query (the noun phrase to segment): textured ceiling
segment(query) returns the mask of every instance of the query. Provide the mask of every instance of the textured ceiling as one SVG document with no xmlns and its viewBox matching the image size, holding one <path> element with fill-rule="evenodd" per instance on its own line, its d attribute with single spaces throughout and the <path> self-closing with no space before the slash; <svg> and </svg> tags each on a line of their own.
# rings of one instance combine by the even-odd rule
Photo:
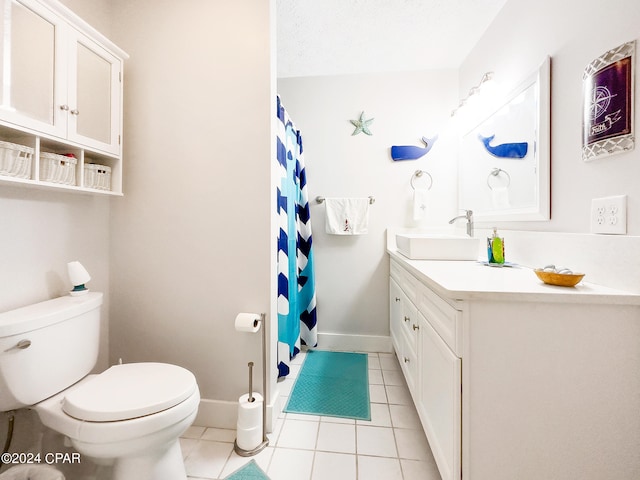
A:
<svg viewBox="0 0 640 480">
<path fill-rule="evenodd" d="M 278 77 L 285 77 L 349 74 L 375 72 L 458 68 L 467 55 L 507 0 L 277 0 L 277 59 Z"/>
</svg>

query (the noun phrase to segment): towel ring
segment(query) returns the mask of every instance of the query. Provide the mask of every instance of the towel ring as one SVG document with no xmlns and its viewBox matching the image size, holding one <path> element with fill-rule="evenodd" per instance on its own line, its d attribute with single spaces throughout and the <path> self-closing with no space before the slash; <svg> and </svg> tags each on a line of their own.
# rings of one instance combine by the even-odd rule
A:
<svg viewBox="0 0 640 480">
<path fill-rule="evenodd" d="M 510 176 L 507 171 L 504 170 L 499 168 L 493 168 L 487 177 L 487 185 L 492 191 L 494 187 L 490 184 L 490 179 L 493 175 L 493 177 L 498 177 L 501 173 L 505 174 L 507 178 L 507 182 L 506 187 L 510 187 L 511 180 Z"/>
<path fill-rule="evenodd" d="M 431 175 L 426 171 L 421 170 L 417 170 L 411 178 L 410 183 L 413 189 L 415 190 L 416 188 L 414 184 L 414 179 L 422 177 L 423 174 L 425 174 L 429 177 L 430 181 L 429 185 L 427 189 L 428 190 L 432 189 L 433 183 L 433 179 Z"/>
</svg>

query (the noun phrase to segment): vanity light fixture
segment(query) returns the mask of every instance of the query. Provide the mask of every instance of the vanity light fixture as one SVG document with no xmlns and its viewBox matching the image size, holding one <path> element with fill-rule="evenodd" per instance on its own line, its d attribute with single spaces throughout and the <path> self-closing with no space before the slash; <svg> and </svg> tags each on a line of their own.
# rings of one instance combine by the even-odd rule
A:
<svg viewBox="0 0 640 480">
<path fill-rule="evenodd" d="M 493 80 L 494 72 L 487 72 L 483 74 L 483 75 L 478 85 L 471 88 L 468 94 L 465 98 L 461 99 L 458 106 L 451 112 L 451 117 L 455 116 L 459 109 L 460 109 L 466 105 L 471 101 L 473 97 L 478 95 L 480 93 L 483 86 L 484 85 Z"/>
</svg>

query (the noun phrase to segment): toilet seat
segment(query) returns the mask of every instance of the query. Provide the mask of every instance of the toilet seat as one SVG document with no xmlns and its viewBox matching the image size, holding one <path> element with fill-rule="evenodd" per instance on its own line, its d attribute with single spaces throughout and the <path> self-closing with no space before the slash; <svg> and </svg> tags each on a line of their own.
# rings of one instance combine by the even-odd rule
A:
<svg viewBox="0 0 640 480">
<path fill-rule="evenodd" d="M 62 410 L 68 415 L 79 420 L 94 422 L 109 422 L 127 420 L 157 413 L 175 406 L 187 399 L 197 391 L 196 379 L 191 372 L 179 366 L 161 363 L 132 363 L 114 366 L 67 393 L 62 403 Z"/>
</svg>

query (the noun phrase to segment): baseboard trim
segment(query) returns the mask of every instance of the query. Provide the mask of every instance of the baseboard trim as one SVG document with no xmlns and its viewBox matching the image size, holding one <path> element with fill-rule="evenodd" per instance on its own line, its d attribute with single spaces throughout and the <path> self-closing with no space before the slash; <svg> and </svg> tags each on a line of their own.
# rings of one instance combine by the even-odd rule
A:
<svg viewBox="0 0 640 480">
<path fill-rule="evenodd" d="M 318 348 L 323 349 L 349 351 L 354 351 L 372 353 L 380 352 L 385 353 L 391 353 L 393 350 L 390 336 L 354 335 L 339 334 L 331 333 L 324 333 L 318 332 Z"/>
<path fill-rule="evenodd" d="M 236 430 L 238 413 L 238 403 L 236 402 L 205 399 L 201 399 L 198 412 L 193 424 L 199 426 L 210 428 L 216 428 Z M 266 426 L 267 432 L 272 432 L 276 421 L 282 408 L 279 389 L 274 394 L 275 401 L 267 405 L 267 422 Z"/>
<path fill-rule="evenodd" d="M 371 353 L 393 353 L 391 336 L 355 335 L 351 335 L 328 333 L 318 333 L 318 348 L 328 350 L 351 351 Z M 201 399 L 198 413 L 193 425 L 211 428 L 236 429 L 238 409 L 238 402 L 205 399 Z M 271 396 L 272 400 L 267 406 L 267 432 L 272 432 L 282 406 L 283 399 L 279 396 L 279 391 L 275 391 Z"/>
</svg>

